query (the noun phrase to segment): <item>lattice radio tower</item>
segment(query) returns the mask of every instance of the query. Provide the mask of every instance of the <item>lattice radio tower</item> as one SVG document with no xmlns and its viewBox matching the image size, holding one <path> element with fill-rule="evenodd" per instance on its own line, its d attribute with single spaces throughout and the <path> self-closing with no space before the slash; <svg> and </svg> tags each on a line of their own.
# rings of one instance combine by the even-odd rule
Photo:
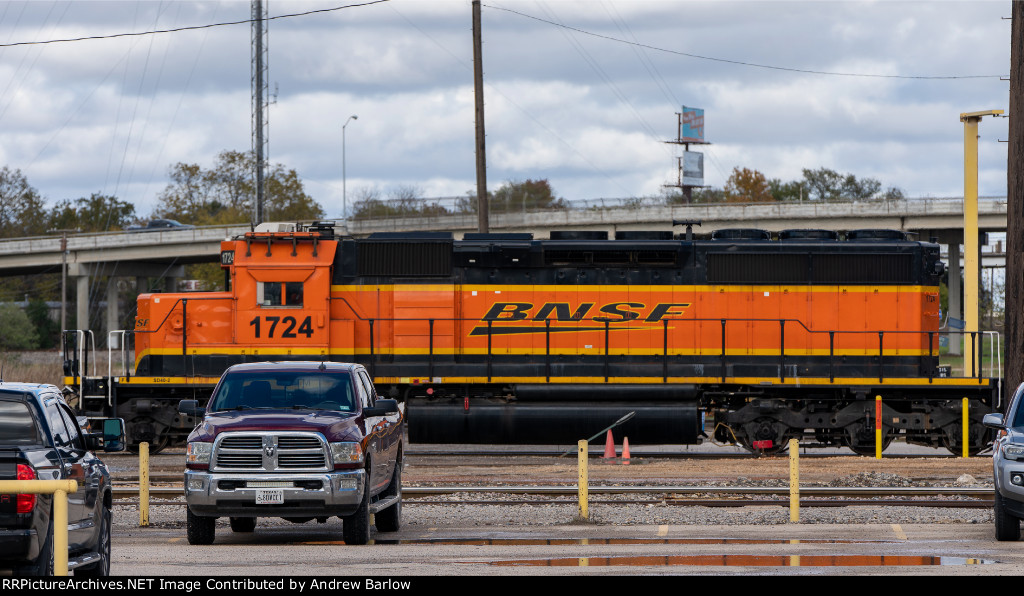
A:
<svg viewBox="0 0 1024 596">
<path fill-rule="evenodd" d="M 264 208 L 267 180 L 267 167 L 269 156 L 269 119 L 268 58 L 267 37 L 268 33 L 267 10 L 267 2 L 260 0 L 251 0 L 252 44 L 251 82 L 252 96 L 252 149 L 254 156 L 256 198 L 254 204 L 253 221 L 254 225 L 262 223 L 264 218 Z"/>
</svg>

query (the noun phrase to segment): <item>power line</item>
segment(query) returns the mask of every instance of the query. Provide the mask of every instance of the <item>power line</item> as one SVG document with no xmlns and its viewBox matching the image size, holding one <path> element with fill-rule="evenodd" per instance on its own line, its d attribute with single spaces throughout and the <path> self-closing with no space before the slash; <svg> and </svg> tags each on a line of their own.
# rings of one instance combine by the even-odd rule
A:
<svg viewBox="0 0 1024 596">
<path fill-rule="evenodd" d="M 967 79 L 994 78 L 1004 77 L 1007 75 L 962 75 L 940 76 L 897 75 L 824 71 L 762 64 L 695 54 L 663 48 L 643 43 L 626 40 L 573 27 L 511 9 L 489 5 L 485 5 L 491 8 L 512 13 L 520 16 L 601 39 L 691 58 L 749 67 L 799 73 L 832 76 L 876 78 L 920 80 L 944 80 Z"/>
<path fill-rule="evenodd" d="M 169 29 L 80 37 L 39 41 L 19 42 L 0 44 L 0 48 L 73 42 L 141 36 L 203 29 L 252 23 L 252 19 L 183 27 Z M 337 11 L 351 8 L 362 7 L 390 1 L 391 0 L 372 0 L 362 3 L 308 11 L 300 13 L 294 13 L 270 17 L 265 20 L 273 20 L 305 16 L 313 14 Z"/>
</svg>

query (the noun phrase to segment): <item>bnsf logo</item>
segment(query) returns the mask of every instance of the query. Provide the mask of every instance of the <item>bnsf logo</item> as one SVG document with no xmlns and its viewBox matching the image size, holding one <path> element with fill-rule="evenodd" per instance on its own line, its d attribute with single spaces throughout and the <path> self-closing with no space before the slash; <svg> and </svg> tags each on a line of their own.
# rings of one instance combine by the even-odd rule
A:
<svg viewBox="0 0 1024 596">
<path fill-rule="evenodd" d="M 556 321 L 581 321 L 594 307 L 596 303 L 582 303 L 572 312 L 568 303 L 545 303 L 538 307 L 531 303 L 494 303 L 481 321 L 514 321 L 525 320 L 542 321 L 550 318 L 553 313 Z M 646 311 L 645 322 L 658 322 L 664 318 L 682 315 L 690 303 L 661 303 L 654 305 L 648 312 L 646 304 L 629 302 L 619 302 L 602 305 L 597 312 L 607 316 L 593 316 L 592 321 L 626 321 L 639 319 Z"/>
<path fill-rule="evenodd" d="M 643 303 L 627 302 L 618 302 L 605 304 L 595 309 L 596 303 L 581 303 L 574 309 L 567 303 L 558 303 L 550 302 L 537 305 L 531 303 L 513 302 L 499 302 L 493 304 L 480 321 L 485 322 L 532 321 L 540 322 L 549 320 L 570 322 L 588 320 L 602 323 L 608 322 L 636 321 L 641 320 L 645 323 L 660 323 L 663 319 L 681 316 L 690 305 L 689 303 L 659 303 L 649 307 Z M 535 326 L 491 327 L 491 332 L 506 335 L 510 333 L 542 333 L 549 329 L 553 331 L 568 331 L 585 330 L 576 328 L 550 328 Z M 470 335 L 484 335 L 488 333 L 488 327 L 476 327 Z M 593 311 L 594 315 L 587 317 Z"/>
</svg>

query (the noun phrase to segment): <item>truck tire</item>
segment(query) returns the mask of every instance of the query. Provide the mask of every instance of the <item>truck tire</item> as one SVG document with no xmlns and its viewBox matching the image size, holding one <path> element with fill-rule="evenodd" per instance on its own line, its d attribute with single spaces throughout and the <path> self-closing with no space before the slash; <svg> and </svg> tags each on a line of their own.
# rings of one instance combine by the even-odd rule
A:
<svg viewBox="0 0 1024 596">
<path fill-rule="evenodd" d="M 370 528 L 369 511 L 370 485 L 369 480 L 370 476 L 368 468 L 364 477 L 364 489 L 362 499 L 356 512 L 350 515 L 343 517 L 343 538 L 346 545 L 364 545 L 369 542 Z"/>
<path fill-rule="evenodd" d="M 22 576 L 54 576 L 54 549 L 53 538 L 54 530 L 52 522 L 52 510 L 51 512 L 51 523 L 46 537 L 40 549 L 40 554 L 35 562 L 15 569 L 15 575 Z"/>
<path fill-rule="evenodd" d="M 381 498 L 388 498 L 398 495 L 398 501 L 393 505 L 375 514 L 375 525 L 378 531 L 387 532 L 395 532 L 400 529 L 401 521 L 401 487 L 402 465 L 401 456 L 396 460 L 394 472 L 388 487 L 383 494 Z"/>
<path fill-rule="evenodd" d="M 230 517 L 230 526 L 232 531 L 238 533 L 250 533 L 254 532 L 257 522 L 256 517 Z"/>
<path fill-rule="evenodd" d="M 189 544 L 194 545 L 209 545 L 213 543 L 215 538 L 215 528 L 216 518 L 212 517 L 204 517 L 195 515 L 188 508 L 186 522 L 187 536 Z"/>
<path fill-rule="evenodd" d="M 107 507 L 102 507 L 102 515 L 96 549 L 101 558 L 98 562 L 75 570 L 75 576 L 96 577 L 107 577 L 110 573 L 111 549 L 111 528 L 112 518 L 111 509 Z"/>
<path fill-rule="evenodd" d="M 994 512 L 995 536 L 998 541 L 1016 541 L 1020 539 L 1021 530 L 1020 527 L 1020 519 L 1012 515 L 1006 510 L 1003 498 L 996 490 L 994 499 Z"/>
</svg>

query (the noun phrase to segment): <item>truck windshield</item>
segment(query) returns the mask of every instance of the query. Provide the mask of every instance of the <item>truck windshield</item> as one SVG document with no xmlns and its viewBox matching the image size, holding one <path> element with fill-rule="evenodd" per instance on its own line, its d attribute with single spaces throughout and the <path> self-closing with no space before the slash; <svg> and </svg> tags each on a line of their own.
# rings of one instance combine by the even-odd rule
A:
<svg viewBox="0 0 1024 596">
<path fill-rule="evenodd" d="M 0 445 L 32 445 L 40 443 L 36 424 L 26 403 L 18 401 L 0 400 Z"/>
<path fill-rule="evenodd" d="M 349 373 L 306 372 L 245 371 L 226 375 L 210 400 L 209 411 L 214 412 L 220 411 L 254 409 L 301 409 L 324 410 L 347 412 L 352 411 L 354 400 Z"/>
</svg>

